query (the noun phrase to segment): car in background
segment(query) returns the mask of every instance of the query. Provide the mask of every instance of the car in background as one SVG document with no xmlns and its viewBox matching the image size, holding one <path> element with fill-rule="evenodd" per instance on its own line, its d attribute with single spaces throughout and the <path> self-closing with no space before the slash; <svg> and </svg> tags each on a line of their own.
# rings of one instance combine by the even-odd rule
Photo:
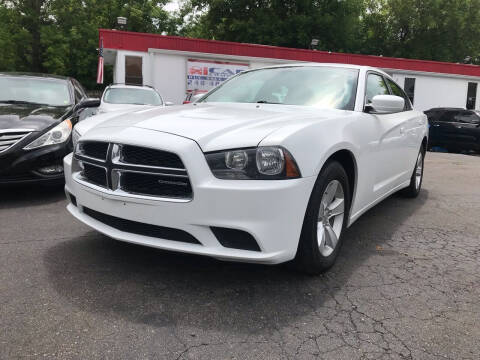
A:
<svg viewBox="0 0 480 360">
<path fill-rule="evenodd" d="M 293 260 L 298 268 L 309 273 L 318 273 L 332 266 L 340 251 L 345 229 L 369 209 L 400 189 L 406 197 L 418 197 L 421 188 L 428 132 L 426 115 L 413 109 L 407 95 L 389 75 L 375 68 L 343 64 L 296 64 L 244 71 L 222 83 L 191 106 L 177 106 L 167 110 L 155 108 L 118 115 L 99 124 L 81 136 L 73 152 L 64 158 L 68 212 L 88 226 L 118 240 L 169 250 L 210 256 L 225 260 L 274 264 Z"/>
<path fill-rule="evenodd" d="M 101 103 L 96 113 L 99 114 L 120 110 L 124 110 L 146 105 L 163 107 L 170 104 L 164 102 L 160 94 L 152 87 L 148 86 L 118 84 L 114 84 L 109 86 L 105 89 L 101 98 Z"/>
<path fill-rule="evenodd" d="M 480 152 L 480 111 L 476 110 L 468 110 L 460 108 L 433 108 L 424 112 L 426 113 L 429 123 L 429 148 L 442 148 L 450 152 L 470 152 L 468 151 Z"/>
<path fill-rule="evenodd" d="M 62 158 L 72 151 L 71 133 L 73 127 L 85 109 L 98 106 L 101 101 L 88 98 L 85 91 L 79 82 L 73 78 L 42 74 L 22 73 L 0 73 L 0 184 L 39 182 L 64 182 Z"/>
<path fill-rule="evenodd" d="M 133 114 L 142 113 L 146 113 L 150 109 L 157 109 L 157 106 L 144 106 L 132 108 L 122 109 L 94 115 L 84 120 L 77 123 L 74 128 L 72 134 L 73 148 L 75 146 L 83 134 L 98 125 L 102 124 L 110 119 L 114 118 L 120 115 L 131 113 Z"/>
</svg>

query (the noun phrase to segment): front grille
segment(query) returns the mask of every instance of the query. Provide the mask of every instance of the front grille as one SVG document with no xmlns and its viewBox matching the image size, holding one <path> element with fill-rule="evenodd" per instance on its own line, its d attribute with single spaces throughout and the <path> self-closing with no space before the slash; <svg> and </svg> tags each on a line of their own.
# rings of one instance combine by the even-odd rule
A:
<svg viewBox="0 0 480 360">
<path fill-rule="evenodd" d="M 130 172 L 126 172 L 122 174 L 121 181 L 121 189 L 129 193 L 142 194 L 164 197 L 180 198 L 191 197 L 192 191 L 188 178 L 176 177 L 153 174 L 138 173 Z"/>
<path fill-rule="evenodd" d="M 132 164 L 147 166 L 171 168 L 180 169 L 184 169 L 184 165 L 179 156 L 173 153 L 159 150 L 128 145 L 122 145 L 122 162 Z"/>
<path fill-rule="evenodd" d="M 104 168 L 84 162 L 83 164 L 84 168 L 82 174 L 85 179 L 93 184 L 105 187 L 107 186 L 106 170 Z"/>
<path fill-rule="evenodd" d="M 83 212 L 94 219 L 118 230 L 134 234 L 157 238 L 181 242 L 201 245 L 201 243 L 194 237 L 190 234 L 182 230 L 166 227 L 154 225 L 128 220 L 109 215 L 84 207 L 83 208 Z"/>
<path fill-rule="evenodd" d="M 0 152 L 6 151 L 8 149 L 13 146 L 31 133 L 31 130 L 13 129 L 9 129 L 7 130 L 0 130 Z"/>
<path fill-rule="evenodd" d="M 86 142 L 81 142 L 80 144 L 80 148 L 79 150 L 82 155 L 93 158 L 102 160 L 106 160 L 107 156 L 108 149 L 109 143 L 97 142 L 93 141 L 90 141 Z"/>
<path fill-rule="evenodd" d="M 192 187 L 185 166 L 178 155 L 170 152 L 137 146 L 87 141 L 80 141 L 75 152 L 75 160 L 80 165 L 73 167 L 83 169 L 80 174 L 81 180 L 108 188 L 118 195 L 131 194 L 135 196 L 144 196 L 158 198 L 170 198 L 176 201 L 187 201 L 193 198 Z"/>
</svg>

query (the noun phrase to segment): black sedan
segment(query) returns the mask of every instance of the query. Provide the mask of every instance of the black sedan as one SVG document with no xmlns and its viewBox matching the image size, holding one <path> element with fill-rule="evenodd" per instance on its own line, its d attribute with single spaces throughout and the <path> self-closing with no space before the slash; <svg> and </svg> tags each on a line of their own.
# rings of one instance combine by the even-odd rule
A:
<svg viewBox="0 0 480 360">
<path fill-rule="evenodd" d="M 429 131 L 429 148 L 439 147 L 451 152 L 466 152 L 471 151 L 480 152 L 480 112 L 476 110 L 467 110 L 459 108 L 435 108 L 425 111 L 428 118 L 430 128 Z"/>
<path fill-rule="evenodd" d="M 0 73 L 0 184 L 40 182 L 63 182 L 63 173 L 62 158 L 72 150 L 71 133 L 73 127 L 86 108 L 99 106 L 99 99 L 89 99 L 79 82 L 71 78 L 41 74 L 15 73 Z"/>
</svg>

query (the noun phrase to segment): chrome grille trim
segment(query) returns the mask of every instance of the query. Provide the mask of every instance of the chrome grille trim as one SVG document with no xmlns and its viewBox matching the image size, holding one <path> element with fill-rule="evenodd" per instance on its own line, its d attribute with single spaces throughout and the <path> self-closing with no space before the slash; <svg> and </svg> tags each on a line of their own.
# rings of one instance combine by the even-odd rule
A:
<svg viewBox="0 0 480 360">
<path fill-rule="evenodd" d="M 187 172 L 185 168 L 164 167 L 160 166 L 156 166 L 136 164 L 124 161 L 122 150 L 123 150 L 123 145 L 119 144 L 112 144 L 112 163 L 118 165 L 125 165 L 129 167 L 150 169 L 167 170 L 176 171 L 187 174 Z M 185 176 L 188 177 L 188 175 Z"/>
<path fill-rule="evenodd" d="M 72 174 L 76 181 L 86 186 L 112 195 L 132 197 L 148 200 L 157 200 L 177 202 L 190 202 L 193 198 L 193 191 L 186 168 L 155 166 L 129 163 L 123 161 L 122 152 L 122 144 L 110 143 L 103 143 L 108 145 L 107 155 L 105 159 L 101 159 L 89 156 L 83 153 L 82 148 L 82 143 L 88 143 L 89 141 L 80 141 L 75 150 L 74 157 L 74 161 L 99 167 L 104 168 L 106 172 L 107 187 L 104 187 L 91 181 L 82 175 L 83 171 L 77 171 Z M 154 177 L 162 177 L 168 179 L 154 179 L 160 184 L 166 187 L 153 187 L 155 193 L 158 189 L 158 194 L 142 193 L 133 190 L 135 186 L 129 192 L 128 185 L 122 184 L 122 174 L 135 173 Z M 185 194 L 179 195 L 177 189 L 168 188 L 168 186 L 176 186 L 185 188 Z M 181 159 L 174 153 L 163 150 L 157 150 L 177 156 L 181 164 Z M 148 148 L 135 145 L 136 147 L 150 151 L 155 149 Z"/>
<path fill-rule="evenodd" d="M 29 135 L 35 130 L 32 129 L 4 129 L 0 131 L 0 153 L 6 151 Z"/>
</svg>

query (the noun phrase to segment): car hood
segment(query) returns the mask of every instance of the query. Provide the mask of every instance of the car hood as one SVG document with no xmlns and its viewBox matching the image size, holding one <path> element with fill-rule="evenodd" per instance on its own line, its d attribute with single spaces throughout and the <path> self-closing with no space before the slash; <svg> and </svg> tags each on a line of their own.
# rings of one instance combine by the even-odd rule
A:
<svg viewBox="0 0 480 360">
<path fill-rule="evenodd" d="M 87 118 L 77 123 L 74 128 L 81 135 L 85 134 L 88 131 L 94 127 L 106 121 L 117 117 L 122 114 L 133 113 L 140 111 L 141 112 L 144 110 L 153 108 L 150 106 L 144 106 L 139 107 L 137 106 L 134 108 L 120 109 L 103 113 L 100 113 Z"/>
<path fill-rule="evenodd" d="M 55 123 L 59 122 L 62 117 L 69 109 L 69 107 L 54 107 L 42 105 L 24 104 L 0 104 L 0 130 L 11 129 L 30 129 L 34 131 L 41 131 Z"/>
<path fill-rule="evenodd" d="M 121 115 L 100 124 L 95 128 L 116 127 L 124 128 L 134 127 L 178 135 L 196 141 L 205 152 L 238 147 L 256 146 L 267 136 L 276 130 L 292 123 L 317 121 L 328 118 L 345 116 L 346 111 L 324 109 L 302 106 L 263 104 L 206 103 L 167 107 L 160 110 L 154 108 Z"/>
</svg>

